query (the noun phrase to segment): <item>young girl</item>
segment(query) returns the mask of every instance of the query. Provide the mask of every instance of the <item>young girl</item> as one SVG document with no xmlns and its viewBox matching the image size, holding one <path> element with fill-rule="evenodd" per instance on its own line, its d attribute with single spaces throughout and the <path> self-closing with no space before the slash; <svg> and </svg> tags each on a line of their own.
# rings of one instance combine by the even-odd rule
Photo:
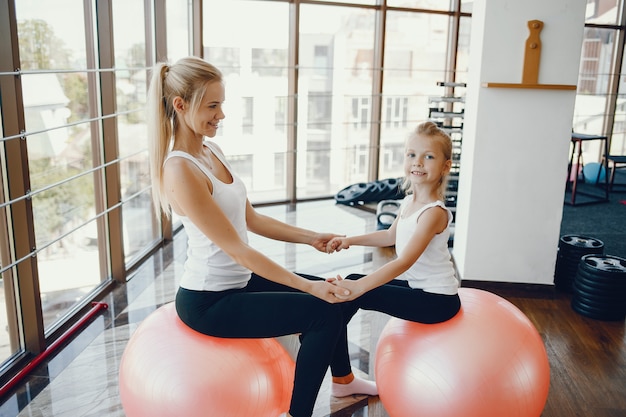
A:
<svg viewBox="0 0 626 417">
<path fill-rule="evenodd" d="M 402 319 L 424 323 L 438 323 L 452 318 L 460 309 L 460 300 L 458 296 L 458 282 L 455 276 L 455 270 L 447 245 L 452 214 L 444 205 L 444 193 L 451 164 L 452 143 L 450 137 L 432 122 L 426 122 L 417 126 L 406 141 L 404 169 L 405 180 L 403 185 L 408 195 L 402 201 L 398 216 L 389 229 L 352 237 L 335 237 L 328 242 L 327 249 L 329 253 L 346 249 L 353 245 L 384 247 L 395 245 L 398 257 L 367 276 L 352 274 L 345 280 L 339 276 L 331 281 L 336 285 L 350 290 L 350 295 L 340 298 L 355 301 L 341 306 L 349 311 L 343 313 L 352 316 L 358 308 L 383 312 Z"/>
<path fill-rule="evenodd" d="M 248 245 L 247 230 L 275 240 L 297 243 L 306 243 L 323 252 L 333 234 L 320 234 L 286 224 L 256 212 L 248 200 L 244 184 L 232 171 L 223 153 L 215 143 L 204 140 L 215 136 L 220 123 L 225 116 L 222 109 L 225 93 L 220 71 L 201 59 L 189 56 L 170 66 L 161 62 L 154 67 L 148 96 L 150 151 L 153 198 L 158 211 L 169 215 L 171 209 L 180 216 L 188 237 L 188 253 L 175 302 L 178 315 L 182 321 L 195 330 L 211 336 L 233 338 L 262 338 L 301 333 L 301 344 L 296 362 L 295 380 L 288 417 L 311 417 L 317 395 L 328 366 L 336 355 L 342 358 L 348 346 L 338 346 L 338 340 L 344 340 L 347 320 L 343 319 L 337 295 L 348 295 L 349 291 L 321 279 L 311 280 L 288 271 Z M 358 393 L 376 395 L 376 388 L 373 382 L 355 378 L 349 366 L 343 362 L 330 368 L 334 377 L 333 391 L 348 395 Z"/>
</svg>

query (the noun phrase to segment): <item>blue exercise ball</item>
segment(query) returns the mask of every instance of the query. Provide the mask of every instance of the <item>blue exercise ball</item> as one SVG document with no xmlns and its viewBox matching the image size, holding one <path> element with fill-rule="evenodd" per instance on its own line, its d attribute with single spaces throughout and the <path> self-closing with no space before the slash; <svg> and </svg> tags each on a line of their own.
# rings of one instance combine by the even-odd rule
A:
<svg viewBox="0 0 626 417">
<path fill-rule="evenodd" d="M 588 163 L 584 165 L 583 170 L 583 174 L 585 181 L 592 184 L 596 184 L 598 180 L 599 181 L 604 181 L 606 173 L 604 166 L 602 164 L 593 162 L 595 163 Z M 600 170 L 600 176 L 597 175 Z"/>
</svg>

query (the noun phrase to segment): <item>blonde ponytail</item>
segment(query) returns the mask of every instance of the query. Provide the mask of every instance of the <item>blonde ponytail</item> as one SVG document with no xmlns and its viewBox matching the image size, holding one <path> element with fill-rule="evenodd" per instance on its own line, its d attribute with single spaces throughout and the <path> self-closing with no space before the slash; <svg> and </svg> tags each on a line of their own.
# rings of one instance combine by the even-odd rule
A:
<svg viewBox="0 0 626 417">
<path fill-rule="evenodd" d="M 197 57 L 187 57 L 181 59 L 174 64 L 158 63 L 153 67 L 147 98 L 147 119 L 148 125 L 152 194 L 153 202 L 158 216 L 163 212 L 166 216 L 170 216 L 170 207 L 163 188 L 163 166 L 168 153 L 172 147 L 178 123 L 177 116 L 173 104 L 174 98 L 179 97 L 189 103 L 192 113 L 196 112 L 202 100 L 206 84 L 211 82 L 222 81 L 222 73 L 212 65 Z"/>
<path fill-rule="evenodd" d="M 168 104 L 164 98 L 163 87 L 164 80 L 169 70 L 169 66 L 165 63 L 157 63 L 153 69 L 147 99 L 147 107 L 148 115 L 147 117 L 150 153 L 150 166 L 153 203 L 158 216 L 162 212 L 169 216 L 170 209 L 163 190 L 163 165 L 166 156 L 171 146 L 172 136 L 172 126 L 174 115 L 173 109 L 168 109 Z"/>
</svg>

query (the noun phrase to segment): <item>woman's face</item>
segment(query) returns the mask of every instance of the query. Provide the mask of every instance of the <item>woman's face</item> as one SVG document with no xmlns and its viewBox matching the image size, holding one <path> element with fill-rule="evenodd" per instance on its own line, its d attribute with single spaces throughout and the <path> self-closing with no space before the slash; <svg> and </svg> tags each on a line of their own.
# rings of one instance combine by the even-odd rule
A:
<svg viewBox="0 0 626 417">
<path fill-rule="evenodd" d="M 197 134 L 211 138 L 215 136 L 221 120 L 226 118 L 222 108 L 225 98 L 225 90 L 222 81 L 215 81 L 206 84 L 203 98 L 195 114 L 188 111 L 185 115 L 185 121 L 192 129 Z"/>
</svg>

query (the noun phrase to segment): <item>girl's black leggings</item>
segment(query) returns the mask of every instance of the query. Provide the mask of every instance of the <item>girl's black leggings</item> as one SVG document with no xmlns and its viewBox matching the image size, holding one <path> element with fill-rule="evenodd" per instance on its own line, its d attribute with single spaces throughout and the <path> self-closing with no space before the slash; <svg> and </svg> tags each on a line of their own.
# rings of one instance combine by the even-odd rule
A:
<svg viewBox="0 0 626 417">
<path fill-rule="evenodd" d="M 446 321 L 455 316 L 460 309 L 461 303 L 458 295 L 444 295 L 431 293 L 409 287 L 408 282 L 400 280 L 393 280 L 388 283 L 369 291 L 353 301 L 340 304 L 343 311 L 343 319 L 347 324 L 357 311 L 361 309 L 381 312 L 399 318 L 410 321 L 428 324 L 433 324 Z M 348 350 L 347 331 L 347 326 L 343 326 L 331 364 L 332 376 L 339 376 L 347 375 L 351 369 Z M 354 280 L 362 278 L 363 274 L 352 274 L 344 278 Z"/>
<path fill-rule="evenodd" d="M 352 317 L 359 308 L 369 310 L 382 312 L 395 317 L 410 321 L 428 324 L 433 324 L 446 321 L 454 317 L 461 307 L 459 295 L 446 295 L 431 293 L 418 289 L 414 289 L 409 286 L 407 281 L 399 280 L 393 280 L 386 284 L 369 291 L 352 302 L 342 304 L 344 313 L 348 317 Z M 362 278 L 363 274 L 351 274 L 345 278 L 355 280 Z"/>
</svg>

